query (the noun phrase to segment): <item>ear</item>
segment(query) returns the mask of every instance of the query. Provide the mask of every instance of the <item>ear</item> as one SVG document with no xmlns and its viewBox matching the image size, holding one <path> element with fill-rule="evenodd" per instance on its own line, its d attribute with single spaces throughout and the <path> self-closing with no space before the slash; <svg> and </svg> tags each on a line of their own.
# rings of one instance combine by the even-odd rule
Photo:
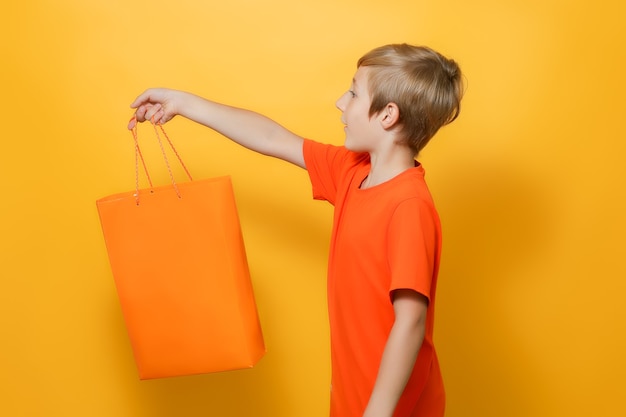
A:
<svg viewBox="0 0 626 417">
<path fill-rule="evenodd" d="M 396 103 L 390 101 L 380 113 L 380 121 L 382 126 L 385 130 L 389 130 L 398 124 L 400 115 L 399 109 Z"/>
</svg>

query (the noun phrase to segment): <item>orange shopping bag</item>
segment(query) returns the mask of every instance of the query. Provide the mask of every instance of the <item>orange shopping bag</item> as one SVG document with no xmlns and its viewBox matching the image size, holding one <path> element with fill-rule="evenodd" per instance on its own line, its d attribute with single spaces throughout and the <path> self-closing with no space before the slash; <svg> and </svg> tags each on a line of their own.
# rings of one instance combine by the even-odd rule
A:
<svg viewBox="0 0 626 417">
<path fill-rule="evenodd" d="M 167 186 L 153 187 L 149 175 L 150 188 L 140 190 L 137 178 L 135 191 L 109 196 L 96 201 L 111 267 L 140 378 L 147 379 L 222 371 L 251 367 L 266 353 L 259 321 L 230 176 L 176 184 L 173 178 L 156 124 L 154 128 L 173 183 Z M 135 128 L 132 133 L 135 140 L 136 172 L 138 177 L 139 159 L 143 162 Z M 162 126 L 158 125 L 168 142 L 172 145 Z"/>
</svg>

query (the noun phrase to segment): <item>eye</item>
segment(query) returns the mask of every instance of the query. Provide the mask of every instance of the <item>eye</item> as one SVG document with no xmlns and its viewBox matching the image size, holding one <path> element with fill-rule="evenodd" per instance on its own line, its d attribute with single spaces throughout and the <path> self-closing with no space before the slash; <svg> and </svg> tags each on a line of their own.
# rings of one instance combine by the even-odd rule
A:
<svg viewBox="0 0 626 417">
<path fill-rule="evenodd" d="M 348 91 L 352 98 L 355 98 L 356 97 L 356 93 L 352 90 L 350 90 Z"/>
</svg>

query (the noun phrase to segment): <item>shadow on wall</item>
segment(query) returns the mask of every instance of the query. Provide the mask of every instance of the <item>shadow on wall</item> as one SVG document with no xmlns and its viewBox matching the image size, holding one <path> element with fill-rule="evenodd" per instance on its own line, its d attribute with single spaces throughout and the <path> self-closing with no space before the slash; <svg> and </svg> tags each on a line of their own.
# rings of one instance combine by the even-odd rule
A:
<svg viewBox="0 0 626 417">
<path fill-rule="evenodd" d="M 522 163 L 501 159 L 478 161 L 452 161 L 447 165 L 455 168 L 437 188 L 446 191 L 437 201 L 442 216 L 445 238 L 439 291 L 438 322 L 438 347 L 445 366 L 449 367 L 447 383 L 450 398 L 463 404 L 464 415 L 492 415 L 523 416 L 534 415 L 530 408 L 538 397 L 546 397 L 537 365 L 533 365 L 533 329 L 524 313 L 533 307 L 533 293 L 542 290 L 541 262 L 552 243 L 557 208 L 549 186 L 534 169 Z M 527 401 L 529 391 L 533 393 L 535 401 Z M 492 398 L 488 403 L 477 399 Z"/>
</svg>

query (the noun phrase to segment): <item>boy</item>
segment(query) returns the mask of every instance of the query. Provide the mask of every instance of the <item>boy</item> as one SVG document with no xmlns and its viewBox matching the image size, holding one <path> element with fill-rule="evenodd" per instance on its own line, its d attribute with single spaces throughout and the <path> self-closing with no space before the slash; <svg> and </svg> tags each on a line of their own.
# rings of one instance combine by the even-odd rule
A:
<svg viewBox="0 0 626 417">
<path fill-rule="evenodd" d="M 433 332 L 435 296 L 441 246 L 441 230 L 438 216 L 424 179 L 424 169 L 414 158 L 440 128 L 458 116 L 462 94 L 461 72 L 456 63 L 428 48 L 403 44 L 384 46 L 373 50 L 359 60 L 351 87 L 335 104 L 341 110 L 345 133 L 345 147 L 325 145 L 297 136 L 271 120 L 256 113 L 219 104 L 184 92 L 161 89 L 147 90 L 133 102 L 137 120 L 165 123 L 178 114 L 211 128 L 249 149 L 290 162 L 307 170 L 312 184 L 314 198 L 327 200 L 335 206 L 328 272 L 328 294 L 332 362 L 331 417 L 440 417 L 444 415 L 445 394 L 432 338 Z"/>
</svg>

